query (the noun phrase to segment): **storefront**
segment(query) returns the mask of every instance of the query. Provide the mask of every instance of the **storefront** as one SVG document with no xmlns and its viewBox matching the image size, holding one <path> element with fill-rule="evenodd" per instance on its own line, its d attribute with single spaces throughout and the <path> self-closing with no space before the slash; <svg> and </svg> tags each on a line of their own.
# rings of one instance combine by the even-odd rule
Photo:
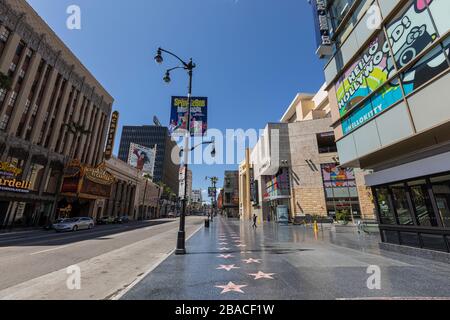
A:
<svg viewBox="0 0 450 320">
<path fill-rule="evenodd" d="M 75 160 L 68 165 L 64 172 L 64 179 L 62 184 L 60 201 L 58 203 L 58 217 L 71 217 L 88 216 L 95 219 L 101 216 L 104 209 L 102 205 L 105 199 L 109 198 L 111 191 L 111 187 L 115 181 L 114 177 L 105 169 L 104 163 L 95 168 L 84 166 Z"/>
<path fill-rule="evenodd" d="M 291 212 L 292 212 L 290 203 L 291 195 L 290 191 L 289 172 L 289 168 L 280 168 L 277 174 L 273 176 L 263 176 L 264 182 L 263 204 L 264 218 L 267 221 L 278 221 L 279 217 L 278 216 L 280 211 L 279 208 L 288 208 L 288 216 L 291 216 Z"/>
<path fill-rule="evenodd" d="M 381 233 L 382 241 L 388 243 L 428 249 L 447 252 L 450 252 L 450 172 L 415 178 L 402 181 L 398 181 L 383 185 L 374 186 L 373 190 L 376 202 Z"/>
<path fill-rule="evenodd" d="M 32 157 L 29 164 L 19 158 L 13 157 L 8 157 L 7 161 L 0 162 L 0 228 L 35 227 L 46 225 L 51 219 L 56 201 L 57 185 L 61 178 L 62 170 L 56 163 L 48 162 L 43 166 L 40 157 Z"/>
<path fill-rule="evenodd" d="M 349 220 L 361 219 L 361 213 L 356 180 L 353 168 L 342 168 L 334 163 L 322 164 L 321 168 L 326 200 L 327 212 L 328 216 L 333 218 L 346 216 L 345 217 Z"/>
</svg>

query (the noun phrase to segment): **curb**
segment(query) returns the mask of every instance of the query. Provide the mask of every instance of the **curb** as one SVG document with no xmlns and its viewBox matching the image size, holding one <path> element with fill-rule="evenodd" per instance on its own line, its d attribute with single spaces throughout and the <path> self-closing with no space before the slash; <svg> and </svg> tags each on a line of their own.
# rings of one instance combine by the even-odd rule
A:
<svg viewBox="0 0 450 320">
<path fill-rule="evenodd" d="M 174 253 L 176 249 L 172 249 L 166 256 L 159 260 L 152 266 L 143 274 L 137 278 L 129 285 L 118 293 L 109 298 L 108 300 L 119 300 L 140 282 L 163 262 Z M 187 241 L 199 231 L 203 228 L 204 228 L 204 225 L 200 224 L 200 225 L 192 234 L 187 237 L 185 241 Z"/>
</svg>

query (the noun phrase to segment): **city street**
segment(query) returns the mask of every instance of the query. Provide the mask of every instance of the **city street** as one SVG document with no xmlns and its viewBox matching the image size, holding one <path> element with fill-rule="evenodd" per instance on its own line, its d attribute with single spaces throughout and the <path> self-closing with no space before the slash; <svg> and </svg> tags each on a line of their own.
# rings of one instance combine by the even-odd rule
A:
<svg viewBox="0 0 450 320">
<path fill-rule="evenodd" d="M 98 226 L 93 230 L 64 233 L 56 233 L 52 231 L 36 231 L 0 234 L 0 299 L 100 299 L 111 298 L 169 255 L 175 247 L 179 223 L 179 219 L 162 219 L 153 221 L 135 222 L 130 224 Z M 81 268 L 81 290 L 69 290 L 66 285 L 68 276 L 66 268 L 75 264 Z M 188 237 L 198 229 L 204 219 L 197 217 L 188 217 L 186 229 Z"/>
<path fill-rule="evenodd" d="M 123 299 L 216 300 L 259 300 L 324 299 L 328 300 L 343 299 L 449 299 L 450 291 L 449 265 L 395 253 L 382 251 L 378 247 L 378 235 L 358 234 L 355 228 L 340 226 L 324 226 L 315 237 L 311 227 L 299 226 L 280 226 L 273 223 L 268 223 L 254 231 L 249 224 L 223 218 L 216 218 L 209 229 L 203 229 L 192 237 L 187 244 L 188 255 L 182 256 L 172 255 L 122 297 Z M 381 271 L 381 289 L 368 289 L 367 281 L 372 274 L 367 274 L 369 266 L 379 267 Z"/>
</svg>

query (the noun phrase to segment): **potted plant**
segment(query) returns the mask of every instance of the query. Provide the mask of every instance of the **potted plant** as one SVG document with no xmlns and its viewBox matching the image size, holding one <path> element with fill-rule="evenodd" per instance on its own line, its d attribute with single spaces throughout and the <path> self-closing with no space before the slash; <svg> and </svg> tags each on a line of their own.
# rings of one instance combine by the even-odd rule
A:
<svg viewBox="0 0 450 320">
<path fill-rule="evenodd" d="M 349 212 L 346 210 L 342 210 L 337 212 L 336 217 L 337 222 L 342 225 L 346 225 L 350 222 L 351 218 Z"/>
</svg>

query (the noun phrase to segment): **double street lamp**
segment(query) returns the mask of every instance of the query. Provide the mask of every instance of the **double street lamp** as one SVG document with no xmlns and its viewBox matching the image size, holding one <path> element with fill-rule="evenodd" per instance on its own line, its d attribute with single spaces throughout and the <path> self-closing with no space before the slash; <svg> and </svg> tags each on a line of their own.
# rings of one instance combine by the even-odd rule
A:
<svg viewBox="0 0 450 320">
<path fill-rule="evenodd" d="M 193 71 L 196 67 L 191 58 L 188 63 L 173 53 L 162 48 L 158 48 L 157 53 L 154 59 L 158 64 L 162 64 L 164 60 L 162 54 L 165 53 L 175 57 L 181 64 L 181 65 L 167 70 L 163 79 L 167 83 L 171 82 L 170 74 L 173 70 L 180 69 L 186 70 L 189 78 L 187 114 L 186 115 L 187 118 L 186 125 L 185 145 L 183 149 L 187 152 L 183 152 L 185 180 L 184 187 L 184 195 L 182 203 L 182 211 L 180 215 L 180 223 L 177 240 L 177 246 L 174 254 L 181 255 L 186 253 L 185 244 L 185 219 L 187 203 L 187 185 L 186 180 L 188 169 L 188 156 L 190 132 L 191 116 L 191 103 L 192 85 Z"/>
</svg>

